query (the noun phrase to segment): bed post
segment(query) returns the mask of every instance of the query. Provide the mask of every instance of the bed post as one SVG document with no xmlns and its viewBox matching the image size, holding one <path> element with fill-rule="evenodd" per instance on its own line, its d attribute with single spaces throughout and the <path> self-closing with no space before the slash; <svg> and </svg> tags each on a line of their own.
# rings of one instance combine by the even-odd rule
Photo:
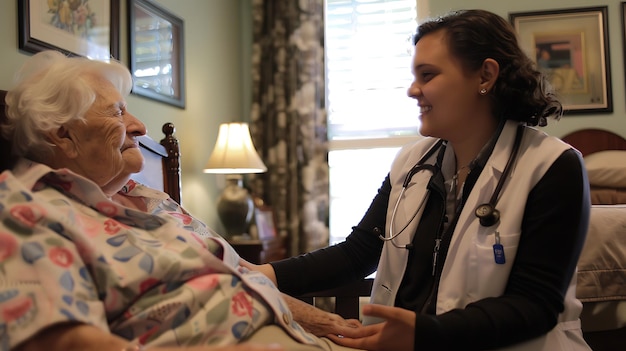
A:
<svg viewBox="0 0 626 351">
<path fill-rule="evenodd" d="M 162 131 L 166 136 L 159 143 L 164 146 L 168 155 L 163 161 L 164 165 L 163 169 L 165 182 L 165 192 L 170 194 L 171 198 L 180 204 L 181 203 L 180 162 L 180 157 L 179 144 L 177 138 L 173 136 L 175 129 L 173 123 L 170 122 L 163 124 Z"/>
</svg>

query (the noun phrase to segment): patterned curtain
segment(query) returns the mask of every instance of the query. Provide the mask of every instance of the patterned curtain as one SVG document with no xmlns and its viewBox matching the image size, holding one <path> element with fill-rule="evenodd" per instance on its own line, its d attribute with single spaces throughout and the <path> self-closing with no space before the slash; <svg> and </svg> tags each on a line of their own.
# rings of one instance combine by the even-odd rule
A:
<svg viewBox="0 0 626 351">
<path fill-rule="evenodd" d="M 248 184 L 254 195 L 260 198 L 274 210 L 277 232 L 289 241 L 290 256 L 328 245 L 329 232 L 328 227 L 329 199 L 328 158 L 326 125 L 324 65 L 324 29 L 323 0 L 253 0 L 253 67 L 252 71 L 253 97 L 250 128 L 254 143 L 269 169 L 267 173 L 250 176 Z"/>
</svg>

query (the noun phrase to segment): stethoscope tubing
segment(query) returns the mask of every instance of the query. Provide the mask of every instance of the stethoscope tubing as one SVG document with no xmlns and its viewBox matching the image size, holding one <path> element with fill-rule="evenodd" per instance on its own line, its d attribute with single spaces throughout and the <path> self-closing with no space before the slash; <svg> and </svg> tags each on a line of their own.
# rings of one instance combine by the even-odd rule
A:
<svg viewBox="0 0 626 351">
<path fill-rule="evenodd" d="M 429 190 L 427 190 L 425 195 L 422 199 L 418 207 L 406 224 L 399 232 L 395 232 L 394 227 L 395 218 L 400 201 L 404 194 L 406 187 L 403 187 L 399 196 L 394 206 L 391 217 L 390 228 L 390 237 L 384 237 L 383 235 L 379 235 L 379 238 L 384 241 L 390 241 L 395 247 L 400 248 L 393 240 L 398 236 L 404 232 L 404 231 L 410 224 L 415 218 L 420 210 L 423 206 L 429 194 Z"/>
<path fill-rule="evenodd" d="M 427 189 L 425 194 L 416 210 L 407 222 L 405 226 L 399 231 L 395 232 L 394 227 L 395 219 L 400 202 L 410 182 L 414 175 L 423 170 L 429 171 L 434 175 L 437 169 L 434 165 L 428 164 L 424 164 L 435 152 L 441 148 L 445 141 L 443 139 L 439 139 L 409 171 L 404 180 L 401 191 L 395 203 L 390 220 L 389 237 L 383 234 L 379 234 L 380 239 L 385 242 L 391 242 L 394 247 L 399 248 L 407 248 L 407 245 L 400 246 L 395 243 L 394 239 L 404 232 L 407 227 L 411 224 L 423 206 L 429 194 L 429 190 Z"/>
<path fill-rule="evenodd" d="M 385 242 L 390 242 L 395 248 L 408 248 L 409 244 L 400 246 L 394 242 L 394 239 L 404 232 L 413 221 L 423 206 L 429 194 L 428 188 L 425 194 L 416 210 L 402 229 L 397 232 L 394 229 L 394 223 L 400 201 L 404 195 L 405 191 L 414 175 L 423 170 L 430 171 L 434 175 L 438 168 L 431 164 L 424 164 L 435 152 L 441 148 L 445 141 L 440 138 L 415 165 L 408 172 L 404 180 L 402 188 L 393 208 L 390 220 L 389 236 L 379 234 L 379 238 Z M 488 204 L 495 210 L 495 206 L 505 181 L 508 176 L 515 161 L 520 147 L 523 134 L 524 125 L 519 125 L 516 134 L 512 151 L 506 164 L 502 176 L 498 182 Z"/>
</svg>

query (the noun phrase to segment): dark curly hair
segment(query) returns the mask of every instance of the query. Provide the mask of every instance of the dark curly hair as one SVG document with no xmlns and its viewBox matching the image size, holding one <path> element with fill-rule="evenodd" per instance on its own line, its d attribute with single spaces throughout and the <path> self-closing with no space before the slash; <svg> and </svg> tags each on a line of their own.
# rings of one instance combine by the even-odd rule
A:
<svg viewBox="0 0 626 351">
<path fill-rule="evenodd" d="M 445 28 L 445 36 L 451 52 L 460 59 L 467 70 L 476 71 L 481 67 L 485 59 L 491 58 L 498 62 L 500 69 L 498 78 L 491 93 L 493 113 L 500 119 L 516 120 L 532 126 L 547 126 L 547 116 L 558 120 L 562 114 L 562 105 L 557 98 L 545 76 L 537 70 L 535 63 L 526 55 L 520 47 L 513 27 L 500 16 L 485 10 L 462 10 L 451 12 L 441 17 L 420 24 L 413 38 L 414 46 L 424 36 Z"/>
</svg>

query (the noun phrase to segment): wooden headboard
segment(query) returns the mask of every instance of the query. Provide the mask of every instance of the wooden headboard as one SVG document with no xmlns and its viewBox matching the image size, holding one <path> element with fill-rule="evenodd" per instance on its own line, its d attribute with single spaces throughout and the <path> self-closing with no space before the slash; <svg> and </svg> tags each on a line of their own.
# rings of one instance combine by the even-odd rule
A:
<svg viewBox="0 0 626 351">
<path fill-rule="evenodd" d="M 173 123 L 165 123 L 162 128 L 165 137 L 158 142 L 148 136 L 139 137 L 139 141 L 142 153 L 145 159 L 145 166 L 142 172 L 132 177 L 138 181 L 156 189 L 162 190 L 169 194 L 171 198 L 179 203 L 181 202 L 180 169 L 180 154 L 178 141 L 174 135 L 175 129 Z M 11 146 L 9 141 L 0 136 L 0 172 L 13 167 L 15 159 L 11 155 Z M 6 118 L 6 104 L 5 99 L 7 91 L 0 89 L 0 123 L 3 123 Z"/>
<path fill-rule="evenodd" d="M 579 150 L 582 154 L 584 156 L 600 151 L 607 150 L 626 150 L 626 139 L 610 131 L 599 129 L 583 129 L 571 133 L 565 136 L 561 139 Z"/>
<path fill-rule="evenodd" d="M 158 143 L 149 136 L 145 135 L 138 138 L 142 153 L 145 160 L 144 169 L 139 173 L 134 175 L 132 178 L 138 181 L 153 188 L 161 190 L 169 194 L 171 198 L 180 204 L 182 199 L 181 185 L 180 156 L 178 140 L 174 135 L 175 129 L 174 125 L 170 122 L 163 124 L 162 131 L 165 137 Z"/>
</svg>

